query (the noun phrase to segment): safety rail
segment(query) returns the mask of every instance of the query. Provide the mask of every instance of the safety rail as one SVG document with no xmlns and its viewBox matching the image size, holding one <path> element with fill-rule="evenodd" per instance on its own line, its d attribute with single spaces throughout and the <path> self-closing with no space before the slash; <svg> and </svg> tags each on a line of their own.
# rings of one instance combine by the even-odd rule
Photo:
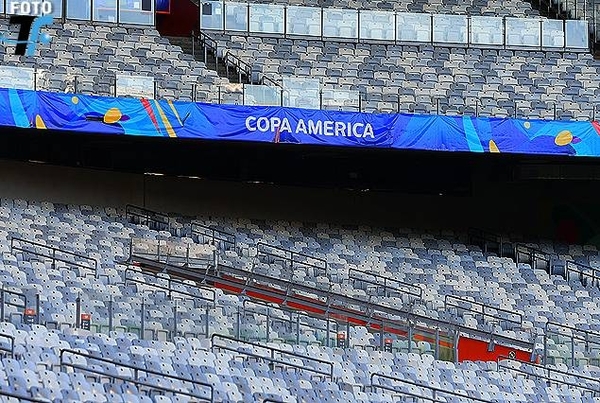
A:
<svg viewBox="0 0 600 403">
<path fill-rule="evenodd" d="M 492 401 L 451 391 L 446 390 L 428 385 L 394 377 L 385 374 L 377 373 L 373 373 L 370 377 L 370 385 L 365 386 L 374 391 L 378 389 L 382 389 L 399 394 L 421 399 L 432 402 L 440 403 L 447 402 L 445 397 L 449 396 L 467 399 L 470 401 L 478 402 L 491 403 Z M 375 378 L 379 378 L 379 382 L 383 381 L 390 384 L 394 382 L 406 385 L 405 387 L 395 387 L 391 385 L 386 385 L 379 383 L 375 383 Z M 416 389 L 421 387 L 422 391 L 426 391 L 425 394 L 417 393 L 422 392 Z M 426 396 L 429 392 L 430 396 Z M 443 396 L 435 396 L 440 394 Z"/>
<path fill-rule="evenodd" d="M 130 252 L 129 250 L 130 259 L 134 257 L 141 257 L 153 259 L 160 262 L 176 265 L 191 267 L 202 267 L 206 265 L 214 265 L 217 258 L 217 254 L 216 250 L 212 252 L 212 256 L 208 257 L 199 257 L 194 255 L 196 251 L 191 248 L 201 248 L 205 246 L 193 243 L 174 242 L 172 241 L 137 238 L 131 238 L 130 243 Z"/>
<path fill-rule="evenodd" d="M 67 367 L 91 373 L 114 380 L 119 380 L 123 382 L 127 382 L 142 386 L 150 389 L 154 389 L 173 394 L 186 396 L 204 401 L 214 402 L 214 389 L 213 385 L 195 380 L 148 369 L 118 362 L 105 358 L 87 354 L 71 349 L 61 349 L 59 355 L 59 364 L 62 372 Z M 162 386 L 139 380 L 139 373 L 142 373 L 181 382 L 186 382 L 200 389 L 204 388 L 208 392 L 210 397 L 206 397 L 197 393 L 187 392 Z M 101 371 L 92 366 L 85 366 L 67 362 L 65 360 L 65 354 L 70 354 L 76 356 L 82 357 L 86 360 L 92 360 L 132 370 L 134 379 L 124 376 L 120 376 L 113 373 Z"/>
<path fill-rule="evenodd" d="M 292 271 L 298 266 L 313 270 L 313 274 L 315 277 L 321 275 L 327 277 L 328 275 L 328 265 L 326 260 L 280 247 L 267 244 L 263 242 L 257 242 L 257 256 L 259 260 L 263 257 L 268 263 L 280 261 L 283 263 L 287 263 Z"/>
<path fill-rule="evenodd" d="M 469 243 L 482 247 L 484 253 L 495 252 L 497 253 L 499 257 L 504 257 L 504 247 L 506 243 L 503 237 L 500 235 L 488 230 L 477 228 L 468 228 L 468 235 Z"/>
<path fill-rule="evenodd" d="M 0 343 L 0 351 L 3 351 L 10 354 L 11 358 L 14 358 L 14 353 L 15 337 L 4 333 L 0 333 L 0 339 L 4 339 L 9 341 L 9 343 L 10 347 L 5 347 L 4 344 Z"/>
<path fill-rule="evenodd" d="M 332 362 L 292 352 L 261 344 L 241 340 L 231 337 L 217 334 L 213 334 L 211 338 L 211 352 L 217 349 L 230 351 L 253 358 L 266 360 L 272 363 L 305 371 L 333 380 L 333 372 L 334 366 Z M 269 356 L 265 356 L 256 352 L 246 351 L 253 347 L 262 349 L 268 351 Z M 218 344 L 218 339 L 226 340 L 233 344 L 238 342 L 241 346 L 236 347 Z M 289 356 L 294 359 L 303 361 L 300 363 L 290 362 L 285 360 L 284 356 Z M 318 367 L 322 365 L 329 368 L 329 370 L 324 370 Z M 316 367 L 312 368 L 307 365 L 312 362 Z"/>
<path fill-rule="evenodd" d="M 0 289 L 0 321 L 6 321 L 5 314 L 6 310 L 5 306 L 7 305 L 15 307 L 22 310 L 22 315 L 25 315 L 25 311 L 29 308 L 27 295 L 19 292 L 6 289 L 2 285 Z M 35 294 L 35 309 L 36 323 L 39 324 L 39 294 Z M 7 301 L 6 295 L 12 296 L 20 300 L 16 302 L 11 300 Z"/>
<path fill-rule="evenodd" d="M 595 346 L 595 350 L 600 351 L 600 332 L 596 332 L 577 328 L 570 326 L 561 324 L 554 322 L 547 322 L 545 326 L 544 337 L 544 353 L 543 362 L 548 365 L 548 344 L 549 346 L 548 340 L 551 335 L 568 338 L 570 342 L 571 362 L 571 366 L 576 366 L 575 348 L 575 344 L 585 344 L 585 350 L 589 351 L 591 345 Z M 567 334 L 563 332 L 561 332 L 566 330 Z"/>
<path fill-rule="evenodd" d="M 10 247 L 11 253 L 18 252 L 29 254 L 39 257 L 52 259 L 52 265 L 55 266 L 56 262 L 61 262 L 75 267 L 93 272 L 95 278 L 97 276 L 98 262 L 95 258 L 71 252 L 58 248 L 20 238 L 12 237 Z M 34 249 L 38 248 L 48 250 L 47 254 L 36 250 L 27 249 L 24 245 L 29 245 Z M 77 259 L 87 262 L 86 264 L 75 261 Z M 71 260 L 67 259 L 70 257 L 74 259 Z"/>
<path fill-rule="evenodd" d="M 204 60 L 206 61 L 208 57 L 208 53 L 209 49 L 213 53 L 218 67 L 220 57 L 222 59 L 228 76 L 230 67 L 237 69 L 239 83 L 242 83 L 242 75 L 246 75 L 248 81 L 252 84 L 269 85 L 275 87 L 282 88 L 280 84 L 275 80 L 269 77 L 265 74 L 261 72 L 257 80 L 254 79 L 253 73 L 254 69 L 253 66 L 236 56 L 227 49 L 222 56 L 220 55 L 218 42 L 203 31 L 199 31 L 198 33 L 192 32 L 192 38 L 198 40 L 202 46 L 204 51 Z M 195 45 L 192 50 L 195 57 Z"/>
<path fill-rule="evenodd" d="M 511 357 L 503 356 L 499 356 L 497 360 L 497 371 L 500 371 L 501 368 L 518 373 L 525 376 L 543 379 L 548 384 L 554 383 L 558 385 L 565 385 L 572 388 L 577 388 L 587 392 L 591 392 L 592 396 L 600 396 L 600 380 L 597 378 L 588 377 L 581 374 L 573 373 L 546 366 L 520 360 Z M 593 387 L 589 385 L 584 385 L 570 381 L 566 381 L 564 377 L 571 377 L 578 380 L 584 380 L 597 385 L 597 387 Z M 533 370 L 530 372 L 524 369 L 520 368 L 522 366 L 528 367 Z M 551 374 L 557 374 L 560 379 L 552 378 Z M 513 365 L 509 363 L 519 363 L 519 369 Z"/>
<path fill-rule="evenodd" d="M 564 267 L 564 277 L 567 281 L 571 279 L 570 273 L 574 273 L 578 274 L 579 281 L 585 286 L 592 285 L 597 287 L 600 286 L 600 269 L 594 268 L 588 265 L 587 265 L 566 259 Z"/>
<path fill-rule="evenodd" d="M 237 243 L 235 235 L 221 230 L 215 229 L 210 227 L 196 222 L 191 222 L 191 231 L 192 239 L 198 242 L 209 241 L 214 245 L 218 243 L 222 250 L 235 250 Z"/>
<path fill-rule="evenodd" d="M 451 295 L 446 295 L 444 298 L 444 308 L 447 309 L 450 307 L 470 312 L 483 316 L 483 319 L 488 318 L 496 319 L 501 322 L 503 321 L 516 326 L 521 327 L 523 323 L 523 317 L 520 313 L 488 305 L 465 298 Z M 481 308 L 480 311 L 476 309 L 459 304 L 462 303 Z M 500 313 L 505 313 L 508 317 L 500 316 Z M 499 313 L 497 315 L 493 312 Z"/>
<path fill-rule="evenodd" d="M 515 247 L 515 261 L 517 264 L 522 263 L 529 263 L 534 270 L 538 269 L 545 270 L 548 274 L 552 274 L 553 264 L 551 254 L 529 246 L 524 244 L 517 244 Z"/>
<path fill-rule="evenodd" d="M 30 396 L 26 396 L 10 392 L 4 390 L 0 390 L 0 396 L 17 399 L 20 402 L 46 403 L 52 403 L 52 400 L 44 398 L 35 398 Z"/>
<path fill-rule="evenodd" d="M 216 295 L 216 291 L 212 288 L 207 287 L 200 285 L 191 285 L 179 280 L 163 277 L 153 274 L 146 273 L 130 268 L 125 269 L 124 284 L 126 287 L 130 282 L 148 287 L 157 289 L 168 292 L 169 297 L 173 293 L 194 299 L 198 299 L 211 304 L 215 305 L 217 300 Z M 168 281 L 168 286 L 165 286 L 154 283 L 146 282 L 133 278 L 128 277 L 129 272 L 144 276 L 150 276 L 157 280 Z M 171 286 L 178 285 L 188 287 L 192 287 L 203 290 L 202 292 L 210 293 L 213 297 L 207 297 L 203 295 L 197 295 L 186 291 L 175 289 Z"/>
<path fill-rule="evenodd" d="M 295 326 L 295 344 L 301 345 L 300 334 L 300 328 L 307 325 L 301 323 L 300 318 L 312 319 L 314 321 L 325 322 L 322 328 L 316 328 L 314 322 L 311 328 L 313 330 L 321 330 L 326 332 L 326 346 L 330 347 L 331 334 L 337 335 L 340 330 L 339 322 L 328 317 L 324 318 L 318 318 L 296 310 L 288 309 L 263 302 L 246 299 L 242 305 L 242 313 L 238 309 L 237 338 L 241 339 L 240 329 L 241 325 L 240 314 L 250 313 L 255 315 L 264 316 L 266 319 L 265 328 L 266 326 L 266 343 L 270 342 L 270 324 L 273 322 L 286 322 L 291 327 Z M 273 311 L 282 313 L 289 316 L 289 321 L 284 318 L 270 316 Z M 248 307 L 249 304 L 264 308 L 267 312 L 262 312 L 258 310 L 254 310 Z M 331 324 L 336 324 L 333 330 Z M 296 320 L 292 320 L 295 314 Z"/>
<path fill-rule="evenodd" d="M 390 297 L 394 292 L 403 296 L 407 294 L 414 297 L 419 301 L 422 301 L 423 289 L 418 286 L 385 276 L 356 269 L 350 268 L 348 272 L 349 279 L 352 280 L 353 286 L 358 285 L 355 283 L 363 283 L 371 285 L 377 288 L 382 287 L 386 297 Z M 360 276 L 366 276 L 374 278 L 375 280 L 366 279 Z"/>
<path fill-rule="evenodd" d="M 214 270 L 198 271 L 170 265 L 145 259 L 140 259 L 135 263 L 144 270 L 167 273 L 173 276 L 192 280 L 204 284 L 212 284 L 260 299 L 257 295 L 263 295 L 271 301 L 296 309 L 307 310 L 317 316 L 329 316 L 337 320 L 367 327 L 372 330 L 400 334 L 408 334 L 410 339 L 410 330 L 430 335 L 424 340 L 438 341 L 437 336 L 449 334 L 456 336 L 460 334 L 489 342 L 491 336 L 495 342 L 527 350 L 533 350 L 533 342 L 513 338 L 502 334 L 490 334 L 490 332 L 468 327 L 448 321 L 428 317 L 418 314 L 333 292 L 279 278 L 272 277 L 221 264 Z M 446 347 L 456 349 L 457 339 L 455 338 L 451 345 Z M 436 357 L 440 346 L 436 344 Z M 356 305 L 359 309 L 351 308 Z"/>
<path fill-rule="evenodd" d="M 131 224 L 147 225 L 151 230 L 171 232 L 171 220 L 169 216 L 165 214 L 139 206 L 128 204 L 126 207 L 126 218 Z"/>
</svg>

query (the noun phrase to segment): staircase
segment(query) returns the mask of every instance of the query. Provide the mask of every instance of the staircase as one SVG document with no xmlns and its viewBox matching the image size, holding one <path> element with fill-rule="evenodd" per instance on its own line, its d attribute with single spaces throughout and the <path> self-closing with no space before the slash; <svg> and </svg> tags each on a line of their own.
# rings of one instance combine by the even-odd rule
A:
<svg viewBox="0 0 600 403">
<path fill-rule="evenodd" d="M 250 73 L 251 67 L 240 60 L 225 52 L 225 57 L 219 55 L 219 51 L 216 42 L 212 41 L 209 37 L 201 35 L 195 38 L 191 35 L 188 37 L 178 37 L 168 36 L 166 37 L 171 44 L 181 47 L 184 52 L 194 56 L 195 60 L 204 63 L 208 69 L 216 71 L 220 77 L 227 78 L 231 83 L 244 84 L 251 84 Z"/>
</svg>

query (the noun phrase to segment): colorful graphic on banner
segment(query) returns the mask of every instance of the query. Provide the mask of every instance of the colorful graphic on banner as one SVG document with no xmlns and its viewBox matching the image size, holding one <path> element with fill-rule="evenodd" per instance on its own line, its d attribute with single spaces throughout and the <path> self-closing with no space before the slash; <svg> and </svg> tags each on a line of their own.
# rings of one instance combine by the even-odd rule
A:
<svg viewBox="0 0 600 403">
<path fill-rule="evenodd" d="M 221 140 L 266 142 L 442 151 L 537 154 L 600 157 L 600 124 L 596 122 L 551 121 L 477 117 L 394 114 L 374 114 L 300 109 L 293 108 L 204 104 L 160 100 L 99 97 L 9 89 L 0 89 L 0 108 L 10 113 L 0 114 L 0 125 L 25 128 L 51 129 L 100 134 L 156 136 Z"/>
</svg>

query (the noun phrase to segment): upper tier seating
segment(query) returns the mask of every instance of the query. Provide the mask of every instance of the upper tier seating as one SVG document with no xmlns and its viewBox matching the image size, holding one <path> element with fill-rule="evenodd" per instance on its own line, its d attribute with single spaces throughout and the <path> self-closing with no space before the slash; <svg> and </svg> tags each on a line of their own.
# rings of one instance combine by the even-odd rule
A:
<svg viewBox="0 0 600 403">
<path fill-rule="evenodd" d="M 397 112 L 438 113 L 451 115 L 462 114 L 527 118 L 593 120 L 596 116 L 594 100 L 600 93 L 598 85 L 599 63 L 588 53 L 572 53 L 452 48 L 427 45 L 408 45 L 358 44 L 328 41 L 267 38 L 210 32 L 211 36 L 218 40 L 223 53 L 230 52 L 270 78 L 281 82 L 282 78 L 299 79 L 320 79 L 323 90 L 358 90 L 362 95 L 362 109 L 367 112 Z M 300 99 L 300 103 L 309 101 Z"/>
<path fill-rule="evenodd" d="M 41 30 L 52 37 L 51 44 L 38 46 L 34 57 L 14 56 L 14 45 L 0 44 L 0 51 L 2 55 L 1 66 L 29 67 L 37 69 L 37 89 L 56 92 L 74 92 L 77 80 L 77 92 L 90 95 L 113 96 L 114 92 L 115 74 L 124 74 L 154 77 L 157 84 L 159 98 L 183 100 L 191 101 L 194 84 L 196 85 L 196 100 L 217 103 L 219 98 L 219 86 L 226 86 L 229 81 L 218 76 L 215 71 L 207 69 L 205 65 L 182 51 L 180 47 L 172 45 L 153 28 L 139 28 L 108 25 L 70 22 L 58 23 Z M 17 26 L 8 26 L 8 19 L 0 19 L 0 35 L 12 38 L 17 36 Z"/>
<path fill-rule="evenodd" d="M 532 9 L 531 4 L 525 1 L 520 1 L 503 2 L 496 0 L 427 0 L 391 1 L 384 0 L 372 1 L 348 0 L 321 0 L 317 1 L 295 0 L 277 0 L 273 1 L 259 0 L 250 0 L 249 3 L 261 3 L 316 7 L 377 10 L 394 11 L 402 12 L 462 14 L 498 16 L 530 17 L 539 15 L 538 10 Z"/>
</svg>

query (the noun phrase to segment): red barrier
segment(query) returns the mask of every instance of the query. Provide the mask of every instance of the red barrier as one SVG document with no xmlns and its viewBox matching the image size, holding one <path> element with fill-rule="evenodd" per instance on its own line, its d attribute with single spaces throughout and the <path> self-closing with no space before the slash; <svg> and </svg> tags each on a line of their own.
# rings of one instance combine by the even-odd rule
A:
<svg viewBox="0 0 600 403">
<path fill-rule="evenodd" d="M 508 357 L 523 361 L 531 362 L 531 352 L 529 352 L 513 348 L 500 345 L 493 345 L 490 352 L 490 346 L 488 342 L 472 339 L 465 337 L 460 337 L 458 345 L 458 361 L 496 361 L 500 357 Z"/>
</svg>

